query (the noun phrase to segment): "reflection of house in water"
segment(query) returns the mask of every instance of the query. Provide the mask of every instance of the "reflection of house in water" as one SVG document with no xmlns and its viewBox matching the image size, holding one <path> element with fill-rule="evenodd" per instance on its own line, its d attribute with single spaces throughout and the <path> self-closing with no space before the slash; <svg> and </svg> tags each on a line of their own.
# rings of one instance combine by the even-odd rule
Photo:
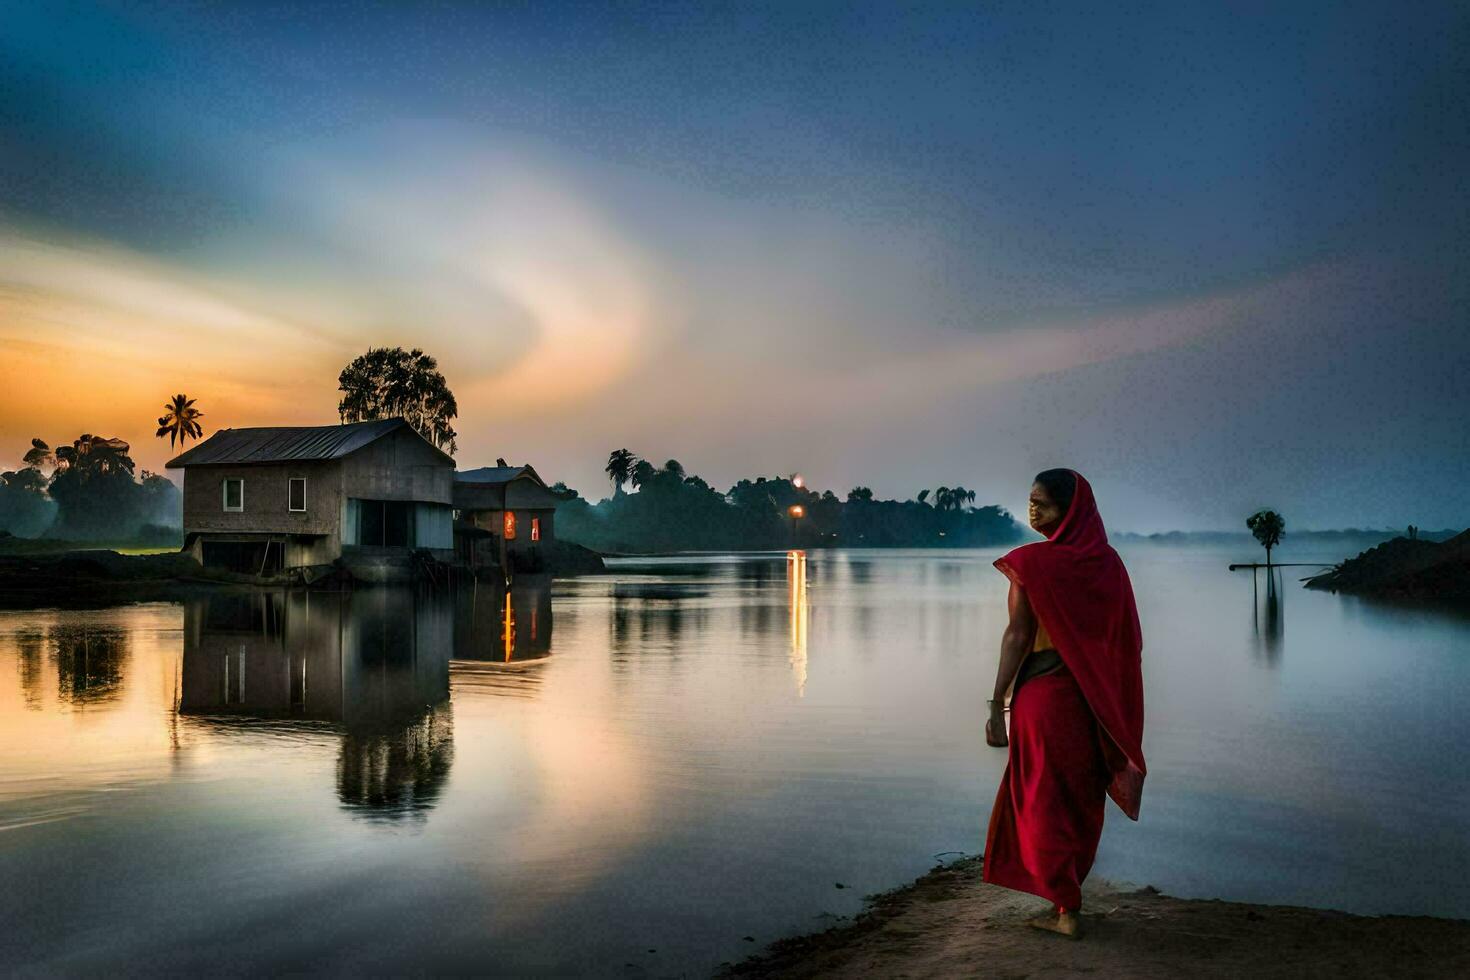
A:
<svg viewBox="0 0 1470 980">
<path fill-rule="evenodd" d="M 185 643 L 180 714 L 197 716 L 249 718 L 270 722 L 310 721 L 330 724 L 343 734 L 338 770 L 338 794 L 344 805 L 369 815 L 400 816 L 430 808 L 442 788 L 452 760 L 452 731 L 448 700 L 448 667 L 452 644 L 452 607 L 448 597 L 414 590 L 381 588 L 347 593 L 306 593 L 215 595 L 185 604 Z"/>
<path fill-rule="evenodd" d="M 550 577 L 522 575 L 511 588 L 492 586 L 487 588 L 483 580 L 474 590 L 461 590 L 456 602 L 454 656 L 456 660 L 515 667 L 543 661 L 550 655 L 552 630 L 551 586 Z"/>
</svg>

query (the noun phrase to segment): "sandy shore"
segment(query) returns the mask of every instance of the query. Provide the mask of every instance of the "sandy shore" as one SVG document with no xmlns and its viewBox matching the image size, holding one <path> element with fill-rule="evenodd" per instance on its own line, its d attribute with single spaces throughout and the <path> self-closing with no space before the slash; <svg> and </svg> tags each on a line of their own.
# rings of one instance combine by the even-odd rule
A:
<svg viewBox="0 0 1470 980">
<path fill-rule="evenodd" d="M 779 942 L 721 975 L 743 977 L 1131 977 L 1135 978 L 1266 977 L 1470 977 L 1470 921 L 1415 917 L 1360 917 L 1334 911 L 1171 898 L 1150 888 L 1131 890 L 1093 882 L 1084 891 L 1085 938 L 1074 941 L 1026 927 L 1023 920 L 1048 908 L 1042 900 L 981 883 L 978 857 L 936 869 L 911 885 L 880 896 L 852 924 Z"/>
</svg>

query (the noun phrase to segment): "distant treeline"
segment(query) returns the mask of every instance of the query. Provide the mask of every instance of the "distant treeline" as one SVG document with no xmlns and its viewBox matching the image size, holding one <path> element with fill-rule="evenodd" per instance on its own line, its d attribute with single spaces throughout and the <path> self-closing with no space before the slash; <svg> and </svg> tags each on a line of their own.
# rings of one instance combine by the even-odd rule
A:
<svg viewBox="0 0 1470 980">
<path fill-rule="evenodd" d="M 180 491 L 165 477 L 144 470 L 136 476 L 128 442 L 86 434 L 53 450 L 44 440 L 33 439 L 21 469 L 0 473 L 0 530 L 18 537 L 47 537 L 74 540 L 122 541 L 137 538 L 158 538 L 176 534 L 181 521 Z"/>
<path fill-rule="evenodd" d="M 697 550 L 744 550 L 823 547 L 977 547 L 1022 541 L 1025 529 L 1001 506 L 972 507 L 973 492 L 943 487 L 932 504 L 927 489 L 912 501 L 878 500 L 868 488 L 856 487 L 842 499 L 830 491 L 820 492 L 797 484 L 790 478 L 743 479 L 722 493 L 672 460 L 658 468 L 627 455 L 626 466 L 609 463 L 615 495 L 594 505 L 560 483 L 553 488 L 565 501 L 557 510 L 557 536 L 603 552 L 622 553 Z M 637 493 L 623 493 L 621 476 L 637 488 Z"/>
<path fill-rule="evenodd" d="M 1110 532 L 1109 537 L 1114 543 L 1145 542 L 1168 544 L 1236 544 L 1253 540 L 1250 531 L 1170 531 L 1147 534 L 1128 532 Z M 1326 530 L 1294 531 L 1284 541 L 1327 543 L 1342 540 L 1360 541 L 1367 539 L 1379 541 L 1405 536 L 1405 531 L 1396 529 L 1347 528 Z M 1457 528 L 1432 531 L 1416 529 L 1416 536 L 1421 539 L 1436 541 L 1446 540 L 1461 532 Z"/>
</svg>

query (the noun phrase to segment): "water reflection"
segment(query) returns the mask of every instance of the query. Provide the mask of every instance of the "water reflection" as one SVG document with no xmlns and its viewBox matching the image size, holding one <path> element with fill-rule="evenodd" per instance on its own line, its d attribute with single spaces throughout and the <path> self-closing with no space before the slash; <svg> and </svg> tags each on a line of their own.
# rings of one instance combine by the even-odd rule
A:
<svg viewBox="0 0 1470 980">
<path fill-rule="evenodd" d="M 1282 572 L 1280 568 L 1265 569 L 1266 589 L 1262 597 L 1258 582 L 1260 570 L 1252 569 L 1253 585 L 1253 615 L 1252 619 L 1254 646 L 1266 663 L 1274 665 L 1279 662 L 1284 635 L 1284 588 L 1281 581 Z"/>
<path fill-rule="evenodd" d="M 550 577 L 521 576 L 511 588 L 478 586 L 461 592 L 455 602 L 454 660 L 521 668 L 550 657 L 553 621 Z"/>
<path fill-rule="evenodd" d="M 52 644 L 52 657 L 57 670 L 59 698 L 66 701 L 85 703 L 111 699 L 119 692 L 125 664 L 129 651 L 128 634 L 121 630 L 84 625 L 77 627 L 62 627 L 52 632 L 48 638 Z"/>
<path fill-rule="evenodd" d="M 16 640 L 17 663 L 22 694 L 27 709 L 35 711 L 42 709 L 42 672 L 43 636 L 39 631 L 28 630 L 17 635 Z"/>
<path fill-rule="evenodd" d="M 686 630 L 697 635 L 704 626 L 708 609 L 702 601 L 709 596 L 709 588 L 699 583 L 641 581 L 616 584 L 611 592 L 612 612 L 609 619 L 610 643 L 615 662 L 620 664 L 632 657 L 648 654 L 678 656 L 683 648 L 682 638 Z"/>
<path fill-rule="evenodd" d="M 807 674 L 807 638 L 809 611 L 807 599 L 807 557 L 804 551 L 791 551 L 787 558 L 788 600 L 790 625 L 791 650 L 790 659 L 798 695 L 804 697 Z"/>
<path fill-rule="evenodd" d="M 146 962 L 172 973 L 217 973 L 221 954 L 240 972 L 268 973 L 331 956 L 342 972 L 600 975 L 631 961 L 661 975 L 705 975 L 758 940 L 808 929 L 816 912 L 856 913 L 862 895 L 914 878 L 940 850 L 977 850 L 1006 755 L 984 751 L 975 720 L 977 697 L 993 683 L 996 645 L 1006 623 L 1004 579 L 990 565 L 994 552 L 810 552 L 803 562 L 784 553 L 610 562 L 612 575 L 557 582 L 555 598 L 524 583 L 508 597 L 486 589 L 450 600 L 402 593 L 260 597 L 210 604 L 0 612 L 0 874 L 26 887 L 0 890 L 6 964 L 29 974 L 104 972 Z M 1295 588 L 1293 568 L 1259 587 L 1250 618 L 1232 550 L 1141 545 L 1124 551 L 1144 622 L 1151 797 L 1142 823 L 1109 822 L 1095 873 L 1193 895 L 1407 913 L 1470 914 L 1470 846 L 1463 824 L 1470 779 L 1460 748 L 1470 736 L 1470 621 Z M 126 634 L 110 687 L 92 641 L 107 632 Z M 1362 737 L 1362 718 L 1383 718 L 1372 739 Z"/>
<path fill-rule="evenodd" d="M 297 593 L 221 595 L 190 601 L 184 609 L 184 648 L 179 713 L 218 723 L 248 719 L 269 723 L 326 722 L 341 732 L 336 791 L 342 806 L 369 817 L 394 819 L 422 814 L 434 805 L 447 779 L 454 756 L 448 674 L 453 632 L 452 603 L 440 593 L 380 589 L 347 593 Z M 292 726 L 277 724 L 278 731 L 296 731 Z"/>
</svg>

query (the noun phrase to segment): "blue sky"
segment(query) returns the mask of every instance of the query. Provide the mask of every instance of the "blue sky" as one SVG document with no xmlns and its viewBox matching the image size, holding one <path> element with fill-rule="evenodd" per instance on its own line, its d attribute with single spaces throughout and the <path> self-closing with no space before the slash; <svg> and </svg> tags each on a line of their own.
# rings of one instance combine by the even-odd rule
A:
<svg viewBox="0 0 1470 980">
<path fill-rule="evenodd" d="M 166 458 L 146 425 L 168 393 L 186 389 L 220 426 L 318 421 L 333 416 L 336 370 L 367 344 L 421 345 L 438 356 L 461 401 L 464 464 L 506 455 L 597 494 L 599 460 L 617 446 L 683 463 L 721 485 L 748 473 L 806 472 L 814 485 L 908 497 L 925 486 L 961 483 L 1018 511 L 1036 469 L 1069 464 L 1090 476 L 1114 528 L 1236 527 L 1255 506 L 1278 506 L 1296 527 L 1403 524 L 1460 527 L 1469 508 L 1467 234 L 1470 230 L 1470 12 L 1461 5 L 1190 5 L 1033 9 L 1035 5 L 784 4 L 654 9 L 573 4 L 395 4 L 5 4 L 0 56 L 0 442 L 101 430 L 131 439 L 148 465 Z"/>
</svg>

